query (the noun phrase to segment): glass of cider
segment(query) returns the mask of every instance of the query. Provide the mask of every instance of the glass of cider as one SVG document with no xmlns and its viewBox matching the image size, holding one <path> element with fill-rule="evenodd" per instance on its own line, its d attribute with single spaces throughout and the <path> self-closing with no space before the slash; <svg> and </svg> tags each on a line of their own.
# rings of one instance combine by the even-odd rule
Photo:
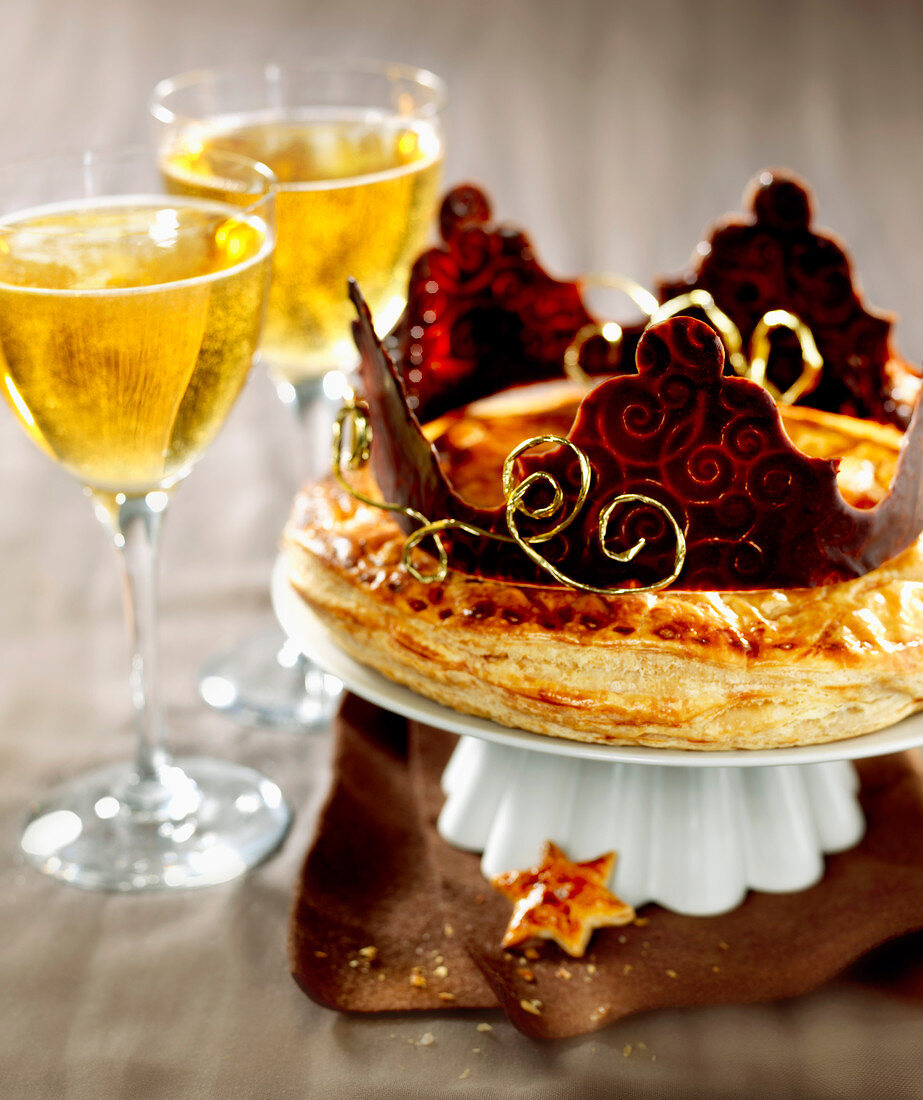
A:
<svg viewBox="0 0 923 1100">
<path fill-rule="evenodd" d="M 274 245 L 274 181 L 268 170 L 234 154 L 223 154 L 215 170 L 236 183 L 242 202 L 165 193 L 155 159 L 146 148 L 64 155 L 0 169 L 0 361 L 5 399 L 30 438 L 85 488 L 120 560 L 131 645 L 130 680 L 137 741 L 136 760 L 77 777 L 33 803 L 20 843 L 27 858 L 46 873 L 84 888 L 129 892 L 206 885 L 231 879 L 273 851 L 286 832 L 290 814 L 276 785 L 251 769 L 223 760 L 172 757 L 165 744 L 156 648 L 156 576 L 158 536 L 173 491 L 190 471 L 221 427 L 247 376 L 261 335 Z"/>
<path fill-rule="evenodd" d="M 277 178 L 277 240 L 265 330 L 260 351 L 282 400 L 294 410 L 302 427 L 299 475 L 312 479 L 329 472 L 331 423 L 346 371 L 354 366 L 356 354 L 350 331 L 355 314 L 347 295 L 347 279 L 355 278 L 371 308 L 380 336 L 390 330 L 404 309 L 410 268 L 430 237 L 441 183 L 445 90 L 441 79 L 425 70 L 379 61 L 315 59 L 298 64 L 241 64 L 189 73 L 160 82 L 150 101 L 161 168 L 169 189 L 179 194 L 227 198 L 209 163 L 214 151 L 231 151 L 267 165 Z M 340 683 L 305 660 L 275 627 L 212 659 L 201 672 L 200 690 L 207 703 L 258 725 L 298 729 L 327 723 L 338 698 Z"/>
</svg>

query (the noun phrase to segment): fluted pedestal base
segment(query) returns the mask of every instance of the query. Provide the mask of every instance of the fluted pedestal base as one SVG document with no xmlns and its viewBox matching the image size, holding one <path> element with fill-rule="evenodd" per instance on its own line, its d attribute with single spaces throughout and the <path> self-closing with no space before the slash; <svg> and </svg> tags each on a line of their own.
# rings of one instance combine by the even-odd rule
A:
<svg viewBox="0 0 923 1100">
<path fill-rule="evenodd" d="M 614 848 L 619 854 L 610 886 L 621 898 L 637 907 L 649 901 L 688 915 L 714 915 L 737 907 L 749 889 L 773 892 L 801 891 L 819 881 L 824 872 L 824 854 L 850 849 L 862 838 L 866 824 L 857 800 L 858 776 L 849 761 L 758 767 L 686 767 L 579 760 L 462 737 L 445 771 L 442 784 L 448 798 L 439 819 L 439 834 L 454 847 L 483 852 L 482 869 L 485 875 L 532 865 L 544 840 L 553 840 L 574 859 L 589 859 Z"/>
</svg>

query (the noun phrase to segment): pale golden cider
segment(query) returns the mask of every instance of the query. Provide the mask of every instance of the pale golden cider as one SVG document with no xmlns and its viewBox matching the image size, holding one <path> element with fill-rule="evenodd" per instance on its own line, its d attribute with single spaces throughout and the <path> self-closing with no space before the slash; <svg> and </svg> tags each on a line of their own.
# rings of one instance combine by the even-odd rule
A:
<svg viewBox="0 0 923 1100">
<path fill-rule="evenodd" d="M 356 315 L 347 297 L 347 278 L 356 278 L 369 304 L 380 335 L 396 322 L 405 304 L 410 266 L 426 245 L 431 231 L 441 179 L 442 144 L 432 123 L 411 122 L 392 116 L 314 114 L 252 115 L 215 120 L 181 132 L 165 151 L 162 167 L 171 188 L 187 194 L 212 194 L 233 201 L 233 191 L 223 191 L 209 168 L 209 152 L 230 151 L 264 163 L 275 173 L 280 185 L 276 198 L 277 239 L 267 319 L 261 350 L 274 374 L 294 383 L 355 361 L 350 324 Z"/>
<path fill-rule="evenodd" d="M 264 221 L 222 204 L 170 197 L 137 196 L 48 207 L 0 221 L 0 358 L 4 395 L 32 438 L 74 475 L 94 490 L 132 495 L 167 488 L 185 475 L 219 429 L 244 382 L 258 344 L 268 282 L 272 240 Z"/>
</svg>

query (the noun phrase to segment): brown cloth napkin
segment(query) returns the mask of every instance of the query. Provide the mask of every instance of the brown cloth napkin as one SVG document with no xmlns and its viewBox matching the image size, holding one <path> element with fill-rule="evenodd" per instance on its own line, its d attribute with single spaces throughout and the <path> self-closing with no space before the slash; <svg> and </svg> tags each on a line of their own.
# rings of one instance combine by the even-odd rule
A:
<svg viewBox="0 0 923 1100">
<path fill-rule="evenodd" d="M 438 780 L 456 740 L 453 736 L 403 719 L 349 696 L 339 714 L 334 786 L 298 884 L 290 925 L 290 965 L 296 981 L 315 1001 L 338 1010 L 365 1012 L 501 1007 L 519 1030 L 536 1037 L 553 1038 L 583 1034 L 629 1014 L 660 1007 L 762 1001 L 802 994 L 829 980 L 878 945 L 923 927 L 923 770 L 914 752 L 859 763 L 868 831 L 853 851 L 828 857 L 825 877 L 817 886 L 794 895 L 751 893 L 734 912 L 711 918 L 682 917 L 652 904 L 643 908 L 635 925 L 596 931 L 585 959 L 573 960 L 551 943 L 537 945 L 539 958 L 504 951 L 499 946 L 512 906 L 481 877 L 478 855 L 455 850 L 440 839 L 434 826 L 442 801 Z M 847 979 L 880 985 L 900 995 L 923 1000 L 923 935 L 893 942 L 865 959 Z"/>
</svg>

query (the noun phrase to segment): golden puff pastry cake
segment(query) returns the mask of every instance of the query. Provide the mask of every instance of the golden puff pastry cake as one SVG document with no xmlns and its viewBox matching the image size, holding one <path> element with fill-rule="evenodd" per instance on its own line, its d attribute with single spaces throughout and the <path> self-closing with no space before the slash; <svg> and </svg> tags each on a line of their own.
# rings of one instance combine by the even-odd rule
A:
<svg viewBox="0 0 923 1100">
<path fill-rule="evenodd" d="M 469 187 L 449 194 L 441 212 L 445 246 L 421 256 L 412 275 L 407 314 L 386 348 L 377 338 L 357 287 L 355 336 L 363 360 L 356 394 L 340 416 L 334 477 L 305 489 L 297 498 L 283 539 L 292 583 L 349 655 L 439 703 L 510 726 L 574 740 L 692 749 L 769 748 L 836 740 L 883 728 L 920 708 L 923 688 L 922 418 L 912 414 L 916 376 L 890 348 L 888 322 L 866 311 L 848 277 L 817 304 L 802 284 L 827 261 L 828 271 L 848 263 L 838 246 L 810 229 L 791 178 L 771 176 L 756 191 L 750 228 L 776 239 L 780 272 L 766 279 L 740 241 L 706 293 L 676 295 L 644 324 L 607 333 L 585 310 L 579 286 L 547 277 L 522 233 L 492 226 L 484 197 Z M 733 320 L 719 302 L 721 279 L 725 300 L 744 300 L 755 321 Z M 559 380 L 569 359 L 581 384 Z M 791 339 L 797 341 L 801 371 L 793 375 Z"/>
</svg>

